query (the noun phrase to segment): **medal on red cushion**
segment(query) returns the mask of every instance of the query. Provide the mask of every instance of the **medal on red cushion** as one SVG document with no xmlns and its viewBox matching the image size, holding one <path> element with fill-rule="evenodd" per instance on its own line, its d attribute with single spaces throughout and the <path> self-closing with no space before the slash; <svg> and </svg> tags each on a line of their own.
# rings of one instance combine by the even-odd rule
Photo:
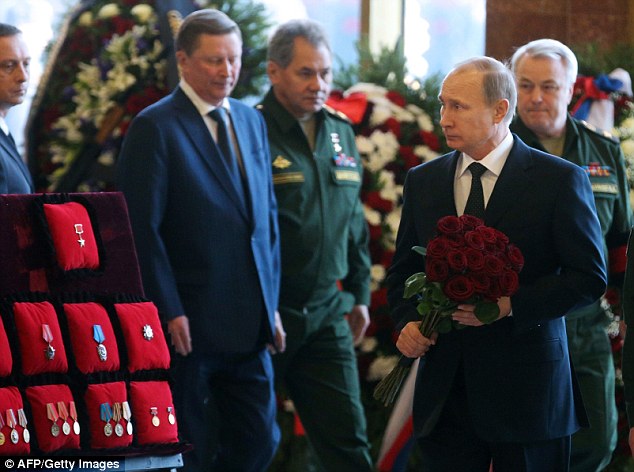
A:
<svg viewBox="0 0 634 472">
<path fill-rule="evenodd" d="M 105 337 L 101 325 L 95 324 L 93 327 L 93 338 L 97 343 L 97 353 L 100 361 L 105 362 L 107 359 L 107 349 L 103 344 Z"/>
<path fill-rule="evenodd" d="M 19 408 L 21 409 L 18 409 L 18 420 L 19 424 L 23 429 L 23 436 L 24 442 L 28 444 L 30 441 L 30 433 L 27 427 L 28 422 L 23 408 Z"/>
<path fill-rule="evenodd" d="M 158 408 L 156 407 L 151 407 L 150 409 L 150 413 L 151 413 L 153 417 L 151 421 L 153 426 L 158 427 L 160 424 L 160 420 L 158 416 Z"/>
<path fill-rule="evenodd" d="M 69 404 L 69 408 L 70 412 L 69 413 L 74 422 L 73 425 L 73 430 L 76 435 L 80 435 L 80 426 L 78 421 L 78 417 L 75 402 L 73 401 L 72 400 Z"/>
<path fill-rule="evenodd" d="M 120 422 L 122 418 L 122 408 L 121 403 L 115 402 L 113 406 L 113 420 L 115 423 L 114 431 L 117 436 L 122 437 L 124 433 L 124 429 Z"/>
<path fill-rule="evenodd" d="M 173 425 L 175 424 L 175 417 L 173 413 L 173 407 L 169 406 L 168 408 L 167 406 L 168 420 L 171 425 Z"/>
<path fill-rule="evenodd" d="M 128 402 L 125 400 L 122 404 L 122 414 L 127 423 L 127 427 L 126 427 L 128 435 L 132 435 L 133 431 L 133 427 L 131 421 L 131 416 L 132 416 L 130 407 Z"/>
<path fill-rule="evenodd" d="M 63 434 L 67 436 L 71 433 L 71 427 L 67 421 L 68 417 L 68 411 L 64 402 L 60 400 L 57 404 L 58 413 L 60 418 L 63 420 L 62 429 Z"/>
<path fill-rule="evenodd" d="M 13 409 L 7 409 L 6 412 L 7 425 L 11 428 L 10 439 L 13 444 L 17 444 L 19 441 L 19 435 L 15 427 L 17 423 Z"/>
<path fill-rule="evenodd" d="M 109 423 L 112 418 L 112 409 L 109 403 L 102 403 L 100 406 L 100 413 L 102 421 L 106 423 L 104 427 L 104 433 L 106 437 L 110 437 L 113 432 L 113 426 Z"/>
<path fill-rule="evenodd" d="M 59 417 L 58 413 L 53 403 L 47 403 L 46 407 L 47 409 L 47 415 L 48 419 L 52 421 L 51 429 L 51 433 L 53 437 L 58 437 L 60 433 L 60 428 L 56 422 Z"/>
<path fill-rule="evenodd" d="M 148 324 L 147 324 L 143 326 L 143 336 L 145 340 L 150 341 L 152 340 L 154 336 L 152 327 Z"/>
<path fill-rule="evenodd" d="M 83 228 L 83 224 L 74 224 L 75 233 L 77 234 L 79 238 L 77 241 L 82 248 L 85 247 L 85 242 L 86 242 L 82 237 L 82 236 L 84 232 Z"/>
<path fill-rule="evenodd" d="M 48 324 L 42 324 L 42 335 L 44 340 L 47 344 L 47 346 L 44 350 L 47 360 L 53 360 L 55 356 L 55 350 L 52 345 L 53 337 L 52 333 Z"/>
<path fill-rule="evenodd" d="M 0 414 L 0 446 L 2 446 L 5 444 L 6 440 L 5 436 L 4 435 L 1 431 L 1 430 L 5 425 L 4 419 L 2 416 L 1 411 Z"/>
</svg>

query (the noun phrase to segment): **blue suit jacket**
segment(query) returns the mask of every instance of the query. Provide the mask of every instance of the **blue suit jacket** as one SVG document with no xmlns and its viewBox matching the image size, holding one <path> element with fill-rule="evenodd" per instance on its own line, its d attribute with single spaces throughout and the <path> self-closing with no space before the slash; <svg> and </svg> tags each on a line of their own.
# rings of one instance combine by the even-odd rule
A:
<svg viewBox="0 0 634 472">
<path fill-rule="evenodd" d="M 33 192 L 33 186 L 31 176 L 24 162 L 16 149 L 15 144 L 11 142 L 9 137 L 5 135 L 0 129 L 0 194 L 27 194 Z"/>
<path fill-rule="evenodd" d="M 564 316 L 570 310 L 598 299 L 605 289 L 606 278 L 600 225 L 596 216 L 590 184 L 582 168 L 527 146 L 515 135 L 513 148 L 495 186 L 486 209 L 485 223 L 504 232 L 523 252 L 525 265 L 520 275 L 520 288 L 512 298 L 512 315 L 484 327 L 469 327 L 440 335 L 435 346 L 420 360 L 414 403 L 414 422 L 416 433 L 425 436 L 433 429 L 453 381 L 459 361 L 463 362 L 470 415 L 479 437 L 489 441 L 525 442 L 551 439 L 571 434 L 587 421 L 571 369 L 566 336 Z M 403 282 L 412 273 L 424 270 L 424 260 L 410 249 L 416 245 L 425 246 L 435 235 L 435 223 L 443 216 L 457 214 L 454 201 L 454 178 L 459 152 L 454 152 L 412 169 L 406 179 L 402 217 L 393 264 L 388 273 L 389 297 L 396 318 L 400 323 L 420 319 L 411 303 L 402 299 Z"/>
<path fill-rule="evenodd" d="M 118 163 L 117 181 L 127 200 L 146 294 L 156 305 L 166 321 L 183 314 L 189 317 L 194 351 L 202 352 L 243 353 L 262 347 L 260 333 L 265 332 L 267 341 L 272 339 L 279 288 L 279 245 L 275 199 L 272 186 L 268 140 L 264 121 L 257 111 L 235 100 L 231 100 L 231 114 L 246 173 L 247 195 L 241 193 L 232 185 L 226 169 L 203 119 L 185 94 L 178 87 L 172 94 L 141 112 L 132 123 L 124 141 Z"/>
</svg>

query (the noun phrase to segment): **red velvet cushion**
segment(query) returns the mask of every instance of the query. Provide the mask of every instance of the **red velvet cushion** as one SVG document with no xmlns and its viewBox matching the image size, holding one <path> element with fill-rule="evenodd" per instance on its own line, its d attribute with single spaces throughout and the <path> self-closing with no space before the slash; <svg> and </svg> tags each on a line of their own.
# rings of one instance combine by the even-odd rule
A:
<svg viewBox="0 0 634 472">
<path fill-rule="evenodd" d="M 56 313 L 52 303 L 46 302 L 17 302 L 13 304 L 14 319 L 18 334 L 22 364 L 22 372 L 26 375 L 32 375 L 40 373 L 51 372 L 66 373 L 68 366 L 65 349 Z M 53 359 L 49 360 L 46 354 L 48 344 L 43 338 L 43 324 L 49 325 L 52 336 L 51 346 L 56 350 Z"/>
<path fill-rule="evenodd" d="M 89 215 L 85 207 L 76 201 L 60 204 L 43 204 L 44 211 L 54 245 L 59 266 L 65 271 L 77 269 L 99 269 L 99 254 Z M 79 234 L 76 225 L 82 225 L 83 233 Z"/>
<path fill-rule="evenodd" d="M 12 356 L 3 322 L 0 317 L 0 377 L 5 377 L 11 374 L 12 367 Z"/>
<path fill-rule="evenodd" d="M 151 381 L 147 382 L 130 382 L 130 399 L 133 422 L 135 426 L 135 433 L 138 445 L 161 444 L 178 442 L 178 431 L 171 391 L 167 382 L 161 381 Z M 169 421 L 170 415 L 170 409 L 174 425 Z M 159 419 L 153 422 L 154 417 Z M 151 412 L 155 411 L 156 415 Z"/>
<path fill-rule="evenodd" d="M 85 374 L 102 371 L 115 371 L 120 369 L 120 362 L 117 344 L 112 326 L 105 308 L 97 303 L 90 302 L 86 303 L 74 303 L 64 304 L 64 309 L 68 322 L 71 344 L 78 369 Z M 94 337 L 94 325 L 99 325 L 105 338 L 101 344 L 106 348 L 106 357 L 104 361 L 100 359 L 97 348 L 98 344 Z"/>
<path fill-rule="evenodd" d="M 121 325 L 128 353 L 128 371 L 133 372 L 140 370 L 168 369 L 170 365 L 170 356 L 156 306 L 150 302 L 140 302 L 138 303 L 122 303 L 114 305 Z M 147 340 L 145 335 L 151 328 L 152 338 Z"/>
<path fill-rule="evenodd" d="M 107 403 L 112 411 L 115 407 L 115 403 L 123 404 L 127 399 L 126 387 L 124 382 L 113 382 L 115 383 L 95 384 L 89 385 L 85 395 L 85 401 L 87 406 L 89 419 L 91 437 L 90 446 L 95 449 L 126 447 L 132 443 L 133 435 L 128 434 L 127 425 L 127 421 L 122 417 L 118 422 L 119 426 L 116 428 L 114 419 L 110 419 L 109 436 L 105 434 L 106 422 L 101 419 L 101 405 Z M 120 437 L 118 433 L 122 433 Z"/>
<path fill-rule="evenodd" d="M 63 402 L 67 409 L 70 413 L 70 402 L 75 401 L 68 386 L 64 385 L 46 385 L 42 386 L 27 387 L 26 392 L 26 397 L 30 404 L 33 418 L 35 434 L 37 435 L 38 445 L 43 452 L 50 452 L 65 449 L 79 449 L 80 445 L 80 436 L 76 434 L 73 429 L 73 420 L 69 417 L 65 422 L 69 424 L 68 435 L 63 432 L 63 420 L 59 417 L 55 422 L 59 430 L 59 434 L 55 437 L 52 433 L 52 429 L 53 421 L 48 418 L 48 413 L 47 404 L 51 403 L 57 412 L 58 402 Z"/>
<path fill-rule="evenodd" d="M 4 422 L 4 426 L 0 430 L 1 435 L 0 440 L 0 455 L 26 455 L 30 453 L 30 443 L 25 442 L 23 432 L 25 428 L 19 425 L 19 420 L 18 411 L 23 408 L 23 403 L 21 395 L 16 387 L 8 387 L 4 388 L 0 388 L 0 414 Z M 14 444 L 11 438 L 11 433 L 12 429 L 9 426 L 7 419 L 7 410 L 12 410 L 17 424 L 14 427 L 17 433 L 18 442 Z M 27 423 L 26 429 L 30 431 L 26 434 L 30 435 L 33 426 Z"/>
</svg>

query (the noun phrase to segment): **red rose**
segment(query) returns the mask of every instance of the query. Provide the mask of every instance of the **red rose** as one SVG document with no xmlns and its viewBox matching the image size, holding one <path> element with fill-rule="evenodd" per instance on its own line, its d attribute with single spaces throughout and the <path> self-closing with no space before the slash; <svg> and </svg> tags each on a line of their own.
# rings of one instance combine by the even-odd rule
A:
<svg viewBox="0 0 634 472">
<path fill-rule="evenodd" d="M 475 293 L 480 294 L 486 294 L 490 287 L 491 281 L 490 277 L 485 274 L 481 272 L 474 272 L 469 274 L 469 277 L 474 286 Z"/>
<path fill-rule="evenodd" d="M 485 244 L 495 245 L 497 237 L 496 236 L 496 230 L 493 228 L 485 226 L 480 226 L 475 229 L 482 237 Z"/>
<path fill-rule="evenodd" d="M 469 231 L 484 225 L 484 222 L 479 218 L 469 214 L 462 214 L 459 218 L 463 225 L 464 231 Z"/>
<path fill-rule="evenodd" d="M 401 137 L 401 124 L 394 118 L 390 116 L 380 127 L 379 125 L 378 129 L 384 132 L 390 132 L 395 135 L 396 139 L 400 141 Z"/>
<path fill-rule="evenodd" d="M 483 251 L 485 246 L 484 241 L 481 234 L 473 230 L 474 231 L 469 231 L 465 234 L 464 238 L 466 243 L 468 247 L 475 249 L 479 251 Z"/>
<path fill-rule="evenodd" d="M 388 91 L 386 94 L 386 98 L 387 98 L 392 102 L 401 107 L 405 107 L 407 103 L 403 96 L 399 93 L 395 91 Z"/>
<path fill-rule="evenodd" d="M 502 274 L 499 280 L 499 285 L 501 290 L 502 296 L 509 296 L 513 294 L 518 289 L 519 285 L 519 278 L 518 273 L 512 270 L 505 269 Z"/>
<path fill-rule="evenodd" d="M 483 294 L 484 300 L 491 301 L 495 302 L 502 296 L 502 292 L 498 278 L 492 278 L 490 285 L 486 292 Z"/>
<path fill-rule="evenodd" d="M 455 216 L 446 216 L 437 221 L 437 229 L 439 233 L 444 235 L 460 233 L 463 229 L 463 225 L 461 220 Z"/>
<path fill-rule="evenodd" d="M 364 200 L 367 205 L 373 209 L 387 213 L 391 212 L 393 208 L 393 202 L 383 199 L 380 195 L 378 191 L 373 191 L 366 194 Z"/>
<path fill-rule="evenodd" d="M 427 258 L 444 258 L 450 249 L 451 249 L 452 245 L 448 239 L 443 237 L 436 237 L 429 242 L 426 249 L 427 251 Z"/>
<path fill-rule="evenodd" d="M 484 273 L 490 276 L 497 276 L 501 275 L 504 269 L 504 262 L 498 257 L 487 253 L 484 257 Z"/>
<path fill-rule="evenodd" d="M 477 272 L 483 270 L 484 266 L 484 256 L 482 252 L 478 250 L 471 247 L 465 248 L 465 254 L 467 261 L 467 268 L 471 271 Z"/>
<path fill-rule="evenodd" d="M 506 254 L 508 258 L 509 262 L 514 270 L 519 272 L 523 268 L 524 262 L 524 258 L 522 252 L 514 244 L 509 244 L 506 250 Z"/>
<path fill-rule="evenodd" d="M 450 299 L 457 302 L 464 302 L 470 299 L 474 295 L 475 291 L 473 283 L 467 276 L 461 275 L 455 275 L 448 279 L 443 286 L 443 293 Z"/>
<path fill-rule="evenodd" d="M 431 282 L 442 282 L 448 277 L 449 273 L 449 267 L 446 261 L 439 259 L 427 258 L 426 260 L 425 273 L 426 271 L 427 280 Z"/>
<path fill-rule="evenodd" d="M 453 271 L 457 272 L 461 272 L 465 270 L 467 266 L 467 258 L 465 252 L 455 249 L 451 249 L 447 254 L 447 261 L 449 266 Z"/>
</svg>

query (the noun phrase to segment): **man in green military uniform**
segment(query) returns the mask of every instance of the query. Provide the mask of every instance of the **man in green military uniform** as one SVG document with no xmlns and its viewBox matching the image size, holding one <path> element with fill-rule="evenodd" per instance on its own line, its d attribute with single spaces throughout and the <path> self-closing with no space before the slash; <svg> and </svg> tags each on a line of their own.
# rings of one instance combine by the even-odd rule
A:
<svg viewBox="0 0 634 472">
<path fill-rule="evenodd" d="M 578 67 L 576 58 L 570 49 L 560 42 L 548 38 L 529 42 L 517 50 L 512 59 L 512 67 L 516 77 L 518 92 L 517 118 L 510 128 L 527 144 L 573 162 L 586 169 L 591 182 L 597 211 L 605 241 L 605 254 L 609 262 L 610 286 L 621 289 L 625 264 L 625 250 L 632 219 L 624 159 L 618 140 L 569 115 L 567 110 L 571 100 Z M 591 427 L 579 431 L 572 437 L 571 471 L 593 472 L 603 470 L 610 461 L 617 439 L 617 414 L 614 395 L 615 374 L 610 343 L 606 328 L 610 320 L 600 301 L 567 314 L 566 319 L 570 351 Z"/>
<path fill-rule="evenodd" d="M 278 206 L 282 259 L 282 277 L 279 309 L 287 335 L 287 347 L 285 352 L 275 356 L 274 366 L 277 379 L 286 385 L 322 470 L 355 472 L 372 470 L 354 348 L 354 343 L 361 340 L 369 323 L 368 316 L 370 268 L 367 228 L 359 196 L 362 178 L 362 168 L 351 127 L 345 118 L 324 107 L 332 82 L 331 51 L 323 30 L 317 23 L 307 20 L 294 20 L 280 26 L 269 42 L 267 73 L 273 86 L 259 106 L 267 124 L 271 151 L 273 180 Z"/>
</svg>

